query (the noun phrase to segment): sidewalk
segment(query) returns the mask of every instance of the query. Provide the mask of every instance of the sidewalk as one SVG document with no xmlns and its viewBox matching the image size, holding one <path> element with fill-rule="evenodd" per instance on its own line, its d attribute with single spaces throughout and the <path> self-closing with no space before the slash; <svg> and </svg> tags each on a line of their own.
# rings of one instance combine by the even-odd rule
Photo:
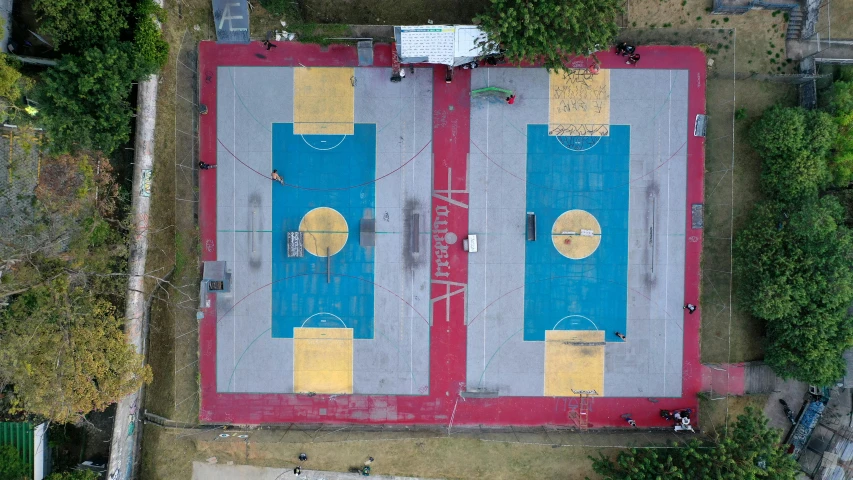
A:
<svg viewBox="0 0 853 480">
<path fill-rule="evenodd" d="M 360 474 L 309 470 L 303 469 L 301 475 L 297 477 L 292 473 L 292 467 L 285 468 L 258 467 L 243 465 L 224 465 L 201 462 L 193 462 L 193 480 L 275 480 L 293 478 L 298 478 L 302 480 L 350 480 L 364 477 Z M 431 480 L 419 477 L 407 477 L 376 475 L 371 475 L 367 478 L 386 480 Z"/>
</svg>

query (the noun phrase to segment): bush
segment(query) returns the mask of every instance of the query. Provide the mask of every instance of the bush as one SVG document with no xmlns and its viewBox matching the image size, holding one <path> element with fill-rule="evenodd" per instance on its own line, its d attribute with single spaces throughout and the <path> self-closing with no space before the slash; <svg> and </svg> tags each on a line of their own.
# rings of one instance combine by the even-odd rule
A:
<svg viewBox="0 0 853 480">
<path fill-rule="evenodd" d="M 140 69 L 147 73 L 154 73 L 164 66 L 168 59 L 169 45 L 163 38 L 155 21 L 155 17 L 160 21 L 164 20 L 165 11 L 151 0 L 146 0 L 139 3 L 136 10 L 136 27 L 134 33 L 135 52 Z"/>
<path fill-rule="evenodd" d="M 836 81 L 830 91 L 828 109 L 833 118 L 838 134 L 832 146 L 829 165 L 832 175 L 834 184 L 838 186 L 845 186 L 853 182 L 853 81 Z"/>
<path fill-rule="evenodd" d="M 299 11 L 298 4 L 293 0 L 260 0 L 261 5 L 269 12 L 275 15 L 281 16 L 288 20 L 288 22 L 297 22 L 301 20 L 301 16 Z"/>
<path fill-rule="evenodd" d="M 28 478 L 30 473 L 28 466 L 24 462 L 20 453 L 14 446 L 8 445 L 0 446 L 0 480 L 18 480 Z"/>
</svg>

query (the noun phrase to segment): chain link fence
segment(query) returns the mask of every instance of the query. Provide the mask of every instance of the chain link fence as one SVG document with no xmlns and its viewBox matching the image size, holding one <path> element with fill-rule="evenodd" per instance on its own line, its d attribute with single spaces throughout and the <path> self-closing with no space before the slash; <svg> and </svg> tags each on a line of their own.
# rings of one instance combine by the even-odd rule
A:
<svg viewBox="0 0 853 480">
<path fill-rule="evenodd" d="M 191 439 L 196 442 L 241 442 L 263 444 L 369 442 L 449 438 L 465 438 L 483 441 L 562 447 L 624 448 L 634 447 L 669 448 L 689 442 L 695 435 L 678 434 L 671 429 L 630 429 L 616 428 L 582 432 L 574 428 L 551 426 L 527 427 L 509 427 L 465 426 L 461 427 L 435 426 L 362 425 L 293 424 L 249 426 L 231 425 L 192 425 L 182 424 L 146 413 L 146 419 L 149 425 L 157 425 L 178 439 Z"/>
<path fill-rule="evenodd" d="M 741 192 L 749 183 L 753 189 L 758 180 L 738 163 L 745 144 L 745 124 L 736 122 L 742 88 L 765 89 L 762 85 L 773 84 L 794 86 L 812 81 L 816 75 L 775 75 L 738 71 L 736 61 L 736 31 L 732 29 L 641 29 L 623 28 L 617 40 L 642 45 L 693 45 L 703 49 L 713 61 L 708 70 L 707 99 L 708 121 L 705 164 L 705 226 L 702 285 L 703 327 L 703 361 L 722 363 L 740 361 L 731 342 L 742 342 L 743 332 L 738 326 L 745 321 L 733 298 L 732 257 L 733 238 L 738 225 L 748 212 L 754 199 L 741 197 Z M 176 284 L 185 286 L 175 309 L 175 409 L 173 419 L 184 423 L 166 425 L 177 436 L 185 435 L 219 441 L 234 441 L 235 427 L 197 425 L 198 405 L 198 334 L 194 308 L 197 304 L 198 240 L 197 222 L 198 186 L 197 180 L 198 144 L 198 87 L 197 40 L 190 31 L 184 35 L 177 61 L 175 132 L 176 229 L 179 235 L 189 236 L 184 254 L 197 253 L 188 260 L 182 277 L 174 279 Z M 475 437 L 485 441 L 508 441 L 557 445 L 588 444 L 601 441 L 611 446 L 625 445 L 624 432 L 580 432 L 556 428 L 519 429 L 511 428 L 503 430 L 463 427 L 443 428 L 401 427 L 288 425 L 244 430 L 255 441 L 277 438 L 282 442 L 305 441 L 345 441 L 369 433 L 371 439 L 390 439 L 408 435 L 429 437 L 462 435 Z M 709 398 L 726 401 L 728 385 L 719 385 Z M 638 435 L 652 435 L 673 440 L 671 432 L 646 432 Z"/>
<path fill-rule="evenodd" d="M 198 323 L 196 317 L 200 276 L 200 252 L 198 222 L 199 185 L 198 180 L 199 144 L 198 130 L 199 98 L 198 40 L 191 31 L 186 31 L 182 38 L 176 62 L 175 117 L 175 195 L 176 267 L 174 284 L 179 291 L 172 298 L 172 313 L 175 321 L 174 334 L 175 369 L 174 414 L 176 419 L 197 423 L 199 399 L 198 366 Z"/>
<path fill-rule="evenodd" d="M 0 130 L 0 179 L 0 220 L 0 239 L 6 239 L 0 242 L 0 272 L 3 268 L 2 262 L 21 253 L 20 244 L 24 236 L 36 234 L 33 222 L 35 215 L 35 190 L 38 185 L 41 163 L 40 137 L 30 129 L 22 129 L 3 126 Z M 25 242 L 30 245 L 41 245 L 45 239 L 30 238 Z"/>
</svg>

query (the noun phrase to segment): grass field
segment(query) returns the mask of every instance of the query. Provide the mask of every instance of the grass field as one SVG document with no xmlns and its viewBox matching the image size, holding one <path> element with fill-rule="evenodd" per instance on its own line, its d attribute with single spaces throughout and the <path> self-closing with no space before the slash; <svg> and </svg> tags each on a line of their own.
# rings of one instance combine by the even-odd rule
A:
<svg viewBox="0 0 853 480">
<path fill-rule="evenodd" d="M 744 413 L 747 407 L 751 407 L 758 411 L 763 410 L 769 395 L 749 395 L 751 396 L 733 397 L 728 397 L 717 400 L 712 400 L 704 398 L 700 400 L 699 408 L 703 426 L 703 432 L 712 437 L 722 434 L 727 426 L 731 426 L 732 423 L 736 421 L 738 416 Z"/>
<path fill-rule="evenodd" d="M 730 79 L 709 79 L 707 91 L 709 120 L 706 149 L 705 236 L 702 267 L 702 307 L 701 356 L 703 363 L 718 363 L 750 361 L 763 358 L 762 338 L 763 332 L 761 324 L 740 308 L 737 302 L 737 285 L 732 282 L 731 247 L 731 235 L 742 227 L 754 203 L 761 199 L 758 184 L 760 173 L 760 160 L 747 142 L 747 131 L 763 110 L 777 102 L 792 104 L 796 101 L 796 88 L 789 85 L 751 80 L 734 82 Z M 745 119 L 733 121 L 734 108 L 744 108 L 748 114 Z"/>
<path fill-rule="evenodd" d="M 761 359 L 761 328 L 730 299 L 730 233 L 738 228 L 758 196 L 759 161 L 745 142 L 745 132 L 762 110 L 777 101 L 795 102 L 795 87 L 758 81 L 731 81 L 732 71 L 765 73 L 779 67 L 775 55 L 783 45 L 784 21 L 767 10 L 725 20 L 705 12 L 710 0 L 637 0 L 628 2 L 627 27 L 646 30 L 642 36 L 662 39 L 657 43 L 690 43 L 689 36 L 679 32 L 714 27 L 719 43 L 705 45 L 715 62 L 708 84 L 709 127 L 706 166 L 706 237 L 703 261 L 703 309 L 702 356 L 707 363 Z M 148 269 L 162 275 L 175 268 L 171 283 L 177 287 L 159 294 L 152 311 L 149 357 L 156 378 L 147 391 L 147 410 L 183 422 L 198 422 L 197 322 L 195 316 L 199 250 L 196 216 L 197 186 L 193 173 L 195 149 L 193 78 L 191 56 L 198 40 L 213 38 L 212 14 L 209 0 L 167 1 L 168 19 L 163 32 L 172 47 L 169 61 L 160 78 L 155 159 L 155 193 L 151 212 L 152 248 L 149 252 Z M 143 432 L 142 479 L 185 479 L 191 476 L 191 461 L 216 456 L 221 463 L 232 462 L 286 467 L 300 450 L 311 454 L 311 468 L 343 471 L 370 454 L 377 458 L 375 473 L 454 478 L 520 478 L 534 473 L 541 478 L 582 478 L 590 473 L 588 455 L 597 453 L 598 448 L 530 445 L 452 437 L 384 440 L 383 433 L 362 433 L 344 442 L 274 443 L 245 442 L 216 442 L 150 425 Z M 468 23 L 489 1 L 366 0 L 362 2 L 304 0 L 299 27 L 317 38 L 342 35 L 342 23 L 404 24 L 419 23 Z M 731 419 L 748 404 L 764 404 L 763 396 L 713 401 L 702 400 L 702 419 L 705 430 L 714 430 L 725 424 L 726 405 Z M 278 19 L 253 2 L 252 38 L 264 38 L 266 29 L 279 28 Z M 732 138 L 733 109 L 746 108 L 748 118 L 735 122 Z M 661 18 L 671 18 L 672 25 L 662 29 Z M 655 440 L 651 437 L 635 437 L 632 442 Z M 315 22 L 335 22 L 325 26 Z"/>
<path fill-rule="evenodd" d="M 146 428 L 144 436 L 145 444 L 156 448 L 147 448 L 143 453 L 143 478 L 172 479 L 187 479 L 191 477 L 192 461 L 200 461 L 216 456 L 217 462 L 282 467 L 293 466 L 299 452 L 306 452 L 310 458 L 306 468 L 330 471 L 346 471 L 362 463 L 367 456 L 375 456 L 373 473 L 379 475 L 423 476 L 432 478 L 499 479 L 529 478 L 533 474 L 538 478 L 562 478 L 579 479 L 592 474 L 588 455 L 597 455 L 599 448 L 585 447 L 567 447 L 555 448 L 550 445 L 532 445 L 484 441 L 467 438 L 451 438 L 365 439 L 340 442 L 310 441 L 286 443 L 279 442 L 227 441 L 204 440 L 175 431 L 151 426 Z M 362 433 L 361 437 L 379 437 L 388 434 L 376 433 L 369 435 Z M 603 449 L 605 454 L 616 449 Z"/>
</svg>

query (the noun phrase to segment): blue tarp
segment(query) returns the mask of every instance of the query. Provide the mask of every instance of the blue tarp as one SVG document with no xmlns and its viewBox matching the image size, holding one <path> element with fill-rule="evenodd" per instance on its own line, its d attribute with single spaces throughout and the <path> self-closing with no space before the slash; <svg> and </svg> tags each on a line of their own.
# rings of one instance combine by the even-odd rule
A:
<svg viewBox="0 0 853 480">
<path fill-rule="evenodd" d="M 805 448 L 811 435 L 818 423 L 825 408 L 825 404 L 819 401 L 811 401 L 805 409 L 798 423 L 790 437 L 789 442 L 793 447 L 792 455 L 797 459 L 800 454 Z"/>
</svg>

